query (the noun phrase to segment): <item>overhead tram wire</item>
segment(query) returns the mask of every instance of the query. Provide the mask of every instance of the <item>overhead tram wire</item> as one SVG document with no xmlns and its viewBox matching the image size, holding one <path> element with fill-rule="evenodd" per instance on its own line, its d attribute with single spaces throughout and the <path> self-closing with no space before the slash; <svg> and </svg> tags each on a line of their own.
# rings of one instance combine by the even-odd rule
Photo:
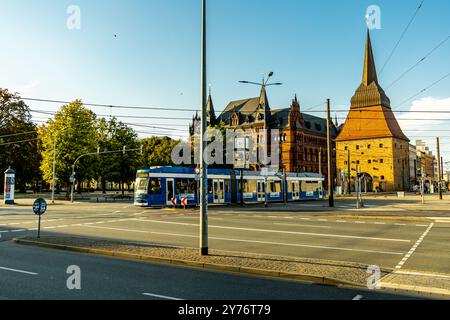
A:
<svg viewBox="0 0 450 320">
<path fill-rule="evenodd" d="M 403 102 L 396 106 L 395 108 L 399 108 L 405 104 L 406 103 L 415 98 L 423 93 L 427 91 L 444 80 L 450 76 L 450 73 L 447 74 L 427 87 L 423 89 L 416 94 L 403 101 Z M 399 112 L 399 110 L 394 110 L 394 107 L 392 111 Z"/>
<path fill-rule="evenodd" d="M 195 112 L 200 111 L 199 109 L 195 109 L 175 108 L 171 107 L 167 108 L 163 107 L 150 107 L 142 106 L 120 105 L 110 105 L 106 104 L 86 103 L 82 102 L 83 106 L 95 107 L 123 109 L 147 110 L 166 111 L 174 111 Z M 43 102 L 50 103 L 65 104 L 69 104 L 74 101 L 67 101 L 47 99 L 20 97 L 20 99 L 26 101 Z"/>
<path fill-rule="evenodd" d="M 391 88 L 393 86 L 397 83 L 409 73 L 417 67 L 430 56 L 442 46 L 450 39 L 450 35 L 449 35 L 441 42 L 435 47 L 427 54 L 411 67 L 403 73 L 394 81 L 389 85 L 385 88 L 387 89 Z"/>
<path fill-rule="evenodd" d="M 29 132 L 24 132 L 12 134 L 4 135 L 0 136 L 0 138 L 5 138 L 18 136 L 30 134 L 36 134 L 36 131 L 27 131 Z"/>
<path fill-rule="evenodd" d="M 122 118 L 141 119 L 145 119 L 166 120 L 193 120 L 190 118 L 168 117 L 147 116 L 138 116 L 140 115 L 134 116 L 130 116 L 116 115 L 113 117 L 118 118 Z M 46 111 L 40 110 L 30 109 L 30 112 L 35 113 L 51 115 L 55 115 L 57 112 Z M 106 117 L 104 118 L 110 117 L 110 115 L 98 114 L 96 115 L 100 117 Z"/>
<path fill-rule="evenodd" d="M 391 52 L 388 58 L 384 64 L 380 71 L 379 76 L 381 76 L 387 65 L 389 63 L 404 37 L 412 24 L 416 18 L 423 5 L 425 1 L 426 0 L 422 0 L 411 19 L 402 33 L 399 40 L 398 41 Z"/>
<path fill-rule="evenodd" d="M 15 144 L 29 142 L 38 140 L 41 138 L 35 138 L 31 139 L 17 141 L 2 143 L 0 143 L 0 146 L 5 146 Z"/>
</svg>

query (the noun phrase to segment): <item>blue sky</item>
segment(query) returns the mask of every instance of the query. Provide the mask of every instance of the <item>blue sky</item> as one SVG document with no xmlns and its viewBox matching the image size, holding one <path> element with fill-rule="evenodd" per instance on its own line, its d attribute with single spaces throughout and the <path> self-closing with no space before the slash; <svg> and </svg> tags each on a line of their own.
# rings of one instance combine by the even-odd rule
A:
<svg viewBox="0 0 450 320">
<path fill-rule="evenodd" d="M 13 0 L 1 0 L 0 35 L 3 41 L 0 53 L 0 86 L 20 93 L 25 97 L 71 100 L 79 97 L 86 102 L 195 109 L 199 107 L 200 55 L 200 0 L 95 0 Z M 221 111 L 229 101 L 258 95 L 258 88 L 239 84 L 242 79 L 257 81 L 264 72 L 275 71 L 274 81 L 283 82 L 284 86 L 271 88 L 268 93 L 272 108 L 288 107 L 293 96 L 297 94 L 304 110 L 330 98 L 334 108 L 348 107 L 350 99 L 361 80 L 366 28 L 365 17 L 367 7 L 376 3 L 382 10 L 382 30 L 372 30 L 372 38 L 378 70 L 383 65 L 420 1 L 412 0 L 381 1 L 349 0 L 342 1 L 332 0 L 208 0 L 208 81 L 211 85 L 216 110 Z M 427 0 L 380 79 L 381 85 L 385 87 L 450 34 L 450 0 Z M 393 107 L 450 72 L 450 40 L 405 78 L 387 91 Z M 450 99 L 450 77 L 403 107 L 406 111 L 415 105 L 432 109 L 435 103 L 446 110 L 450 109 L 446 99 Z M 68 15 L 66 11 L 69 5 L 78 5 L 81 10 L 81 30 L 69 30 L 66 26 Z M 186 120 L 125 119 L 130 122 L 176 126 L 188 125 Z M 193 116 L 190 112 L 144 111 L 140 115 L 184 118 Z M 36 109 L 57 110 L 59 105 L 30 103 Z M 407 130 L 423 129 L 423 122 L 406 121 Z M 95 108 L 96 113 L 110 114 L 109 109 Z M 113 110 L 114 115 L 125 115 L 130 113 L 123 110 Z M 407 131 L 414 141 L 419 134 L 415 131 Z M 435 135 L 435 132 L 426 132 L 421 135 Z M 448 121 L 437 125 L 448 126 Z M 450 142 L 444 149 L 450 151 Z"/>
</svg>

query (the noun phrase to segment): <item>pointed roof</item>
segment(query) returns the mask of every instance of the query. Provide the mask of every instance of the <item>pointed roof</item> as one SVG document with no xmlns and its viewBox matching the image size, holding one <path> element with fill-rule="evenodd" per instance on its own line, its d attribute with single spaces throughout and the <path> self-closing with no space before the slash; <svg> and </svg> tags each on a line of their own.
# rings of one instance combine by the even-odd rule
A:
<svg viewBox="0 0 450 320">
<path fill-rule="evenodd" d="M 362 83 L 356 91 L 354 95 L 351 100 L 351 108 L 361 108 L 381 105 L 387 108 L 390 108 L 390 100 L 387 96 L 384 91 L 381 87 L 378 82 L 375 60 L 372 47 L 370 36 L 370 32 L 367 30 L 367 36 L 365 53 L 363 74 Z"/>
<path fill-rule="evenodd" d="M 376 67 L 374 57 L 369 30 L 367 30 L 367 36 L 365 54 L 363 77 L 362 83 L 366 86 L 370 85 L 373 82 L 379 83 L 378 82 Z"/>
<path fill-rule="evenodd" d="M 264 107 L 265 111 L 270 110 L 269 102 L 267 97 L 266 88 L 264 84 L 261 88 L 261 91 L 259 99 L 259 105 L 263 107 Z"/>
<path fill-rule="evenodd" d="M 208 121 L 211 125 L 215 123 L 216 118 L 214 108 L 212 99 L 211 94 L 211 92 L 210 91 L 207 102 L 206 111 Z"/>
<path fill-rule="evenodd" d="M 391 137 L 409 141 L 401 129 L 390 106 L 390 100 L 385 93 L 378 82 L 374 56 L 369 32 L 368 30 L 367 35 L 362 82 L 352 98 L 350 112 L 336 140 L 341 141 L 368 139 Z"/>
</svg>

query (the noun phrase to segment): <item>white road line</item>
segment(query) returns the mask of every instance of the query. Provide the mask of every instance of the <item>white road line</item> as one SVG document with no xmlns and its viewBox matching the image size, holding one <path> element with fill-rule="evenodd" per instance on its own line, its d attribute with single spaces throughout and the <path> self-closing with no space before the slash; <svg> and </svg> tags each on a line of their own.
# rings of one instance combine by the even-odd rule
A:
<svg viewBox="0 0 450 320">
<path fill-rule="evenodd" d="M 434 223 L 431 223 L 428 227 L 427 229 L 417 241 L 411 249 L 404 257 L 399 263 L 396 267 L 397 270 L 400 270 L 408 260 L 414 253 L 420 245 L 431 230 L 434 225 Z"/>
<path fill-rule="evenodd" d="M 320 249 L 344 251 L 371 253 L 391 255 L 404 255 L 400 252 L 382 251 L 367 250 L 336 247 L 320 246 L 287 243 L 273 242 L 239 239 L 223 238 L 213 237 L 209 237 L 209 239 L 214 240 L 236 242 L 240 242 L 262 244 L 269 245 L 298 247 Z M 86 227 L 92 228 L 109 230 L 120 231 L 135 233 L 141 233 L 148 234 L 161 235 L 173 237 L 180 237 L 193 238 L 198 239 L 198 236 L 182 234 L 173 233 L 153 232 L 149 231 L 137 230 L 118 228 L 105 227 L 91 226 Z"/>
<path fill-rule="evenodd" d="M 161 295 L 154 294 L 148 293 L 143 293 L 144 296 L 148 296 L 158 298 L 169 300 L 179 301 L 183 300 L 183 299 L 172 297 Z"/>
<path fill-rule="evenodd" d="M 303 235 L 320 237 L 335 238 L 357 239 L 368 240 L 384 241 L 397 242 L 406 242 L 408 243 L 412 241 L 404 239 L 379 238 L 375 237 L 353 236 L 347 235 L 325 234 L 287 231 L 261 229 L 249 228 L 229 227 L 225 226 L 209 225 L 210 228 L 222 229 L 233 230 L 248 231 L 270 233 L 290 234 L 295 235 Z M 148 222 L 162 224 L 168 224 L 189 226 L 198 227 L 198 224 L 182 223 L 162 221 L 155 220 L 133 219 L 134 220 L 144 222 Z"/>
<path fill-rule="evenodd" d="M 356 301 L 358 301 L 363 299 L 363 296 L 362 295 L 358 295 L 351 300 Z"/>
<path fill-rule="evenodd" d="M 274 225 L 285 226 L 301 227 L 318 228 L 330 229 L 333 227 L 328 226 L 324 226 L 310 225 L 302 224 L 278 223 L 274 223 Z"/>
<path fill-rule="evenodd" d="M 32 275 L 38 275 L 38 273 L 31 272 L 17 269 L 8 268 L 4 267 L 0 267 L 0 270 L 2 270 L 14 272 L 25 274 Z"/>
<path fill-rule="evenodd" d="M 400 271 L 395 271 L 394 274 L 398 274 L 402 275 L 420 277 L 424 277 L 440 279 L 450 280 L 450 275 L 445 275 L 428 273 L 416 272 L 407 271 L 399 270 Z"/>
</svg>

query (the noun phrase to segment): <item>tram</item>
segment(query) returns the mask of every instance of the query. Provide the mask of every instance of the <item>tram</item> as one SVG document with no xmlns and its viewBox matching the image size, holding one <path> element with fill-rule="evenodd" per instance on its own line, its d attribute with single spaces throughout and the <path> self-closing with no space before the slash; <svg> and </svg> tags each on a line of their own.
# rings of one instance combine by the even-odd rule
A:
<svg viewBox="0 0 450 320">
<path fill-rule="evenodd" d="M 323 199 L 323 183 L 324 179 L 321 175 L 312 173 L 288 173 L 284 175 L 275 173 L 265 175 L 257 171 L 244 171 L 242 179 L 240 171 L 221 169 L 208 169 L 207 173 L 208 181 L 208 204 L 226 204 L 241 203 L 241 198 L 245 204 L 258 203 L 265 203 L 267 198 L 267 202 L 283 202 L 285 198 L 289 202 L 307 200 L 318 200 Z M 136 176 L 134 206 L 151 207 L 197 206 L 199 202 L 199 187 L 200 181 L 195 168 L 183 167 L 156 167 L 138 171 Z M 241 190 L 241 179 L 243 187 Z"/>
</svg>

